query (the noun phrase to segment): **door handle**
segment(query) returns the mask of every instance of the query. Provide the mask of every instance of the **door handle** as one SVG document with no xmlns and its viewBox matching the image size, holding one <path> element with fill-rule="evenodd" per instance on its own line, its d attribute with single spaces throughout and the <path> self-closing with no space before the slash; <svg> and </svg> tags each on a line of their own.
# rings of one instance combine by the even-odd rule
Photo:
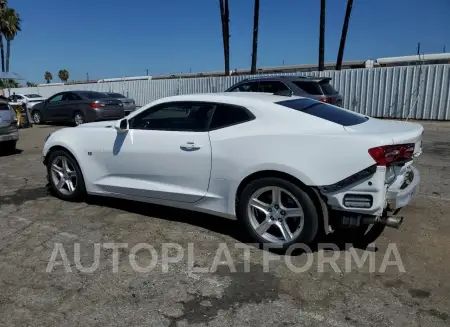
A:
<svg viewBox="0 0 450 327">
<path fill-rule="evenodd" d="M 181 149 L 185 151 L 193 151 L 198 150 L 202 147 L 195 145 L 195 143 L 193 142 L 187 142 L 187 143 L 180 146 Z"/>
</svg>

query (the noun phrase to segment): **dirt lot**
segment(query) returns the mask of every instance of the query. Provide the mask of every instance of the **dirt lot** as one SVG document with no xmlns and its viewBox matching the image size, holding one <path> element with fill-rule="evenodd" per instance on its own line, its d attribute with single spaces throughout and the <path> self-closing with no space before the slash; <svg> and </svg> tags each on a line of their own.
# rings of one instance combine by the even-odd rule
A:
<svg viewBox="0 0 450 327">
<path fill-rule="evenodd" d="M 54 198 L 46 193 L 45 169 L 42 163 L 41 150 L 45 137 L 58 127 L 42 126 L 21 130 L 20 153 L 0 158 L 0 326 L 11 326 L 259 326 L 450 326 L 450 177 L 448 165 L 450 161 L 450 123 L 425 123 L 424 152 L 417 165 L 422 177 L 420 194 L 403 213 L 406 218 L 401 230 L 388 229 L 377 242 L 377 249 L 368 252 L 377 260 L 375 272 L 367 262 L 361 267 L 346 270 L 345 256 L 350 251 L 314 251 L 312 268 L 302 273 L 291 271 L 286 261 L 298 267 L 305 263 L 306 255 L 286 256 L 272 262 L 268 271 L 264 273 L 263 264 L 268 252 L 250 246 L 250 261 L 245 261 L 244 250 L 235 247 L 243 240 L 235 222 L 200 214 L 124 201 L 91 199 L 86 203 L 67 203 Z M 133 270 L 129 255 L 133 246 L 139 243 L 151 244 L 158 255 L 157 265 L 147 273 Z M 211 266 L 220 243 L 227 245 L 237 271 L 232 273 L 227 265 L 220 265 L 216 271 L 199 273 L 191 270 Z M 162 266 L 162 244 L 167 242 L 180 244 L 184 250 L 184 258 L 164 272 Z M 401 272 L 397 266 L 389 266 L 384 273 L 379 269 L 391 243 L 396 245 L 406 272 Z M 72 271 L 68 273 L 62 265 L 54 266 L 50 273 L 46 271 L 56 243 L 61 243 Z M 75 246 L 80 246 L 80 263 L 87 267 L 93 264 L 95 242 L 101 245 L 99 267 L 92 273 L 79 271 L 74 258 Z M 321 272 L 317 263 L 320 256 L 338 255 L 337 270 L 328 265 Z M 106 243 L 126 243 L 128 248 L 119 250 L 117 266 L 113 261 L 112 250 L 103 248 Z M 149 250 L 141 250 L 134 257 L 142 268 L 153 260 Z M 188 247 L 194 252 L 194 262 L 188 260 Z M 355 252 L 362 256 L 362 249 Z"/>
</svg>

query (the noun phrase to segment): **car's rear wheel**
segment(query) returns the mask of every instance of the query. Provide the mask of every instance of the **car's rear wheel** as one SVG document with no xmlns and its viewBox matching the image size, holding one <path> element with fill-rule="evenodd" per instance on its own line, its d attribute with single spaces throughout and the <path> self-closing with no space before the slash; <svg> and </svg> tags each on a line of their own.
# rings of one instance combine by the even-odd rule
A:
<svg viewBox="0 0 450 327">
<path fill-rule="evenodd" d="M 85 121 L 84 115 L 80 112 L 76 112 L 74 115 L 74 124 L 77 126 L 82 125 Z"/>
<path fill-rule="evenodd" d="M 85 186 L 84 179 L 79 166 L 74 157 L 67 152 L 62 150 L 57 150 L 51 153 L 50 153 L 47 162 L 47 169 L 51 190 L 56 196 L 64 200 L 72 201 L 79 200 L 85 195 Z"/>
<path fill-rule="evenodd" d="M 286 248 L 295 243 L 311 243 L 315 238 L 318 231 L 318 215 L 316 209 L 312 200 L 306 192 L 296 185 L 286 180 L 279 178 L 262 178 L 251 182 L 244 188 L 240 197 L 237 210 L 239 219 L 244 225 L 252 238 L 257 242 L 261 244 L 272 244 L 282 248 Z"/>
<path fill-rule="evenodd" d="M 43 123 L 42 118 L 42 116 L 40 112 L 36 110 L 34 112 L 33 110 L 32 117 L 35 124 L 39 124 Z"/>
</svg>

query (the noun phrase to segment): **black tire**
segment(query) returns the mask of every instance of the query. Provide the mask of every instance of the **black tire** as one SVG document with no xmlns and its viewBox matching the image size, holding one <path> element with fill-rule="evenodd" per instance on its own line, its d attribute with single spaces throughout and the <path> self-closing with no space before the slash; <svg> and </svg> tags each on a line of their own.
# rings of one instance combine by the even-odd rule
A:
<svg viewBox="0 0 450 327">
<path fill-rule="evenodd" d="M 49 154 L 47 161 L 47 171 L 49 183 L 50 191 L 57 197 L 63 200 L 70 201 L 79 201 L 85 198 L 86 192 L 84 180 L 81 170 L 76 160 L 69 152 L 62 150 L 55 150 Z M 52 173 L 51 168 L 54 161 L 59 157 L 65 157 L 72 167 L 73 167 L 77 177 L 77 181 L 75 189 L 72 193 L 68 195 L 63 193 L 56 187 L 55 182 L 52 177 Z"/>
<path fill-rule="evenodd" d="M 32 113 L 32 116 L 34 124 L 38 124 L 36 125 L 42 124 L 44 123 L 42 119 L 42 115 L 38 110 L 34 110 Z"/>
<path fill-rule="evenodd" d="M 11 154 L 16 152 L 16 147 L 17 141 L 15 140 L 13 141 L 8 141 L 0 143 L 0 152 L 4 154 Z"/>
<path fill-rule="evenodd" d="M 363 225 L 353 228 L 343 228 L 339 227 L 334 230 L 333 234 L 333 238 L 338 242 L 347 243 L 351 243 L 359 247 L 365 247 L 370 244 L 376 241 L 380 235 L 384 232 L 386 226 L 378 223 L 379 224 Z"/>
<path fill-rule="evenodd" d="M 84 122 L 85 124 L 85 119 L 84 114 L 78 111 L 74 113 L 73 119 L 73 123 L 75 126 L 82 125 Z"/>
<path fill-rule="evenodd" d="M 281 178 L 268 177 L 255 180 L 246 185 L 238 200 L 237 211 L 237 216 L 239 220 L 243 225 L 252 239 L 261 245 L 266 244 L 276 244 L 265 239 L 258 234 L 252 226 L 249 217 L 247 207 L 252 196 L 256 191 L 265 187 L 275 186 L 283 188 L 292 194 L 302 207 L 304 215 L 304 223 L 303 228 L 298 236 L 294 238 L 289 242 L 277 245 L 286 250 L 291 244 L 300 243 L 308 244 L 315 240 L 318 233 L 319 217 L 314 203 L 308 194 L 298 186 L 288 181 Z"/>
</svg>

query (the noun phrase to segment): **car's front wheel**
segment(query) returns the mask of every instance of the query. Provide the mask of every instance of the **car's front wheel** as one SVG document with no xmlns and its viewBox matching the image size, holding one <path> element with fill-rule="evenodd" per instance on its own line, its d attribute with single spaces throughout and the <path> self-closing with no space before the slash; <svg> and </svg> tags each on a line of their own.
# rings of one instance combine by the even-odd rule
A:
<svg viewBox="0 0 450 327">
<path fill-rule="evenodd" d="M 239 220 L 243 223 L 247 230 L 254 240 L 261 244 L 272 244 L 281 248 L 286 248 L 295 243 L 311 243 L 315 238 L 318 231 L 318 215 L 316 209 L 312 200 L 306 192 L 296 185 L 286 180 L 279 178 L 262 178 L 250 182 L 244 189 L 240 197 L 237 210 Z"/>
<path fill-rule="evenodd" d="M 85 186 L 83 177 L 79 166 L 75 159 L 67 151 L 57 150 L 51 153 L 50 153 L 47 162 L 47 169 L 51 190 L 56 196 L 64 200 L 73 201 L 81 199 L 85 194 Z"/>
</svg>

